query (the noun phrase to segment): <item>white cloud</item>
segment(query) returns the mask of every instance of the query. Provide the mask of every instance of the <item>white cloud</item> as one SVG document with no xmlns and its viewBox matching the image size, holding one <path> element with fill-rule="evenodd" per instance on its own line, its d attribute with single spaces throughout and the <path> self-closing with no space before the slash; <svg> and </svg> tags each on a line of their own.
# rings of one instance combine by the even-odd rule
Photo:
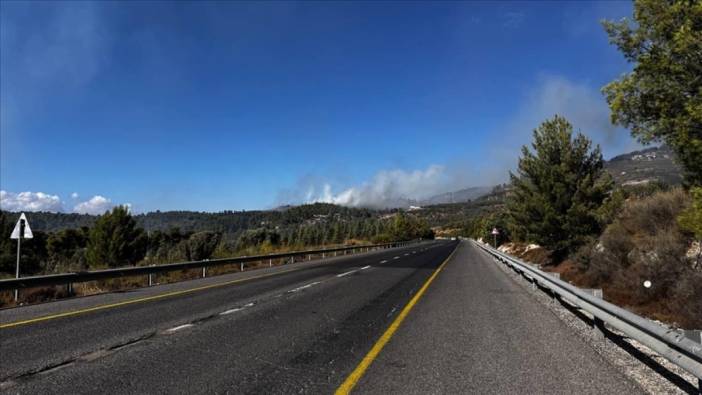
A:
<svg viewBox="0 0 702 395">
<path fill-rule="evenodd" d="M 41 192 L 31 192 L 31 191 L 16 193 L 18 194 L 1 190 L 0 193 L 0 208 L 9 211 L 43 211 L 58 212 L 63 211 L 63 206 L 60 198 L 56 195 L 52 195 Z"/>
<path fill-rule="evenodd" d="M 105 197 L 99 195 L 95 195 L 90 199 L 86 201 L 80 203 L 74 206 L 73 212 L 83 214 L 87 214 L 98 215 L 102 214 L 106 211 L 110 210 L 114 205 L 111 200 Z"/>
<path fill-rule="evenodd" d="M 405 206 L 408 199 L 415 200 L 423 199 L 445 191 L 451 187 L 450 178 L 447 174 L 444 166 L 432 165 L 424 170 L 407 171 L 398 169 L 392 170 L 383 170 L 377 173 L 371 180 L 360 185 L 348 188 L 338 193 L 333 193 L 331 185 L 325 184 L 320 188 L 309 186 L 305 198 L 305 203 L 324 202 L 357 207 L 390 207 Z"/>
<path fill-rule="evenodd" d="M 41 192 L 29 192 L 31 191 L 16 193 L 0 190 L 0 209 L 10 211 L 36 211 L 65 212 L 64 203 L 58 195 L 53 195 Z M 96 195 L 88 200 L 77 203 L 73 208 L 72 212 L 86 214 L 100 215 L 116 206 L 109 198 L 100 195 Z M 80 196 L 75 192 L 70 195 L 74 201 Z M 131 203 L 121 204 L 131 210 Z"/>
</svg>

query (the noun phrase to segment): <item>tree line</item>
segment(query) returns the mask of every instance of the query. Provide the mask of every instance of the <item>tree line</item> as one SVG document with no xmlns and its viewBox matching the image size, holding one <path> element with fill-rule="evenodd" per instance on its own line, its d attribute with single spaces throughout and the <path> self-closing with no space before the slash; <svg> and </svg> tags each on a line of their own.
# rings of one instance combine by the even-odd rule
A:
<svg viewBox="0 0 702 395">
<path fill-rule="evenodd" d="M 351 209 L 326 204 L 298 206 L 274 215 L 279 218 L 278 226 L 266 221 L 257 222 L 258 226 L 229 232 L 209 230 L 184 230 L 178 227 L 148 231 L 139 226 L 138 217 L 131 215 L 126 207 L 116 207 L 111 211 L 97 217 L 91 226 L 63 229 L 51 232 L 35 230 L 33 239 L 23 240 L 22 247 L 21 268 L 22 276 L 99 269 L 133 265 L 158 264 L 282 251 L 337 245 L 347 243 L 388 242 L 421 238 L 429 239 L 435 236 L 426 222 L 413 215 L 397 211 L 391 215 L 370 215 L 371 211 Z M 0 232 L 5 235 L 0 241 L 0 273 L 7 278 L 15 274 L 16 242 L 8 237 L 17 219 L 16 213 L 0 212 Z M 32 212 L 28 217 L 31 225 L 35 216 Z M 319 214 L 320 209 L 326 210 L 327 214 Z"/>
</svg>

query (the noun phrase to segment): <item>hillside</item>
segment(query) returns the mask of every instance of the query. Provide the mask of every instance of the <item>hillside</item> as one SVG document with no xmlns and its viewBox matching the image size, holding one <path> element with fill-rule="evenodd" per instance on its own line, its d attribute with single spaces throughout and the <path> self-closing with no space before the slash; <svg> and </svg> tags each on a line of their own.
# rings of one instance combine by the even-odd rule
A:
<svg viewBox="0 0 702 395">
<path fill-rule="evenodd" d="M 616 183 L 624 186 L 641 184 L 655 181 L 671 185 L 679 185 L 682 181 L 682 171 L 680 166 L 674 162 L 674 154 L 671 149 L 666 146 L 654 147 L 642 150 L 619 155 L 607 161 L 605 167 L 614 178 Z"/>
<path fill-rule="evenodd" d="M 451 192 L 444 193 L 433 196 L 420 202 L 420 204 L 426 206 L 431 205 L 457 203 L 468 202 L 490 193 L 494 186 L 480 186 L 478 187 L 471 187 Z"/>
<path fill-rule="evenodd" d="M 319 222 L 331 217 L 340 220 L 351 220 L 368 218 L 379 216 L 378 212 L 367 209 L 352 208 L 323 203 L 316 203 L 311 205 L 291 206 L 284 210 L 234 211 L 228 211 L 212 213 L 189 211 L 173 211 L 163 212 L 159 211 L 134 215 L 138 225 L 148 231 L 163 230 L 178 228 L 183 232 L 212 231 L 227 233 L 235 233 L 242 230 L 266 226 L 270 227 L 294 225 Z M 86 227 L 92 226 L 98 217 L 93 215 L 41 212 L 27 213 L 32 229 L 42 231 L 50 232 L 64 229 Z M 11 213 L 10 217 L 15 218 L 18 213 Z"/>
</svg>

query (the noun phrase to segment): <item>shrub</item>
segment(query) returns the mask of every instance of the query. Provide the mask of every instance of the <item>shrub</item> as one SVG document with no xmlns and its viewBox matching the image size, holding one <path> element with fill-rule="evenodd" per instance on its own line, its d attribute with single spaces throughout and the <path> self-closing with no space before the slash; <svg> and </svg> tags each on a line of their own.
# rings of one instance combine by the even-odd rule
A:
<svg viewBox="0 0 702 395">
<path fill-rule="evenodd" d="M 657 193 L 649 197 L 627 201 L 619 215 L 597 240 L 593 240 L 573 256 L 583 273 L 583 285 L 603 287 L 608 299 L 618 304 L 638 308 L 658 318 L 671 318 L 683 325 L 699 325 L 702 318 L 698 311 L 702 308 L 702 275 L 688 264 L 686 254 L 689 239 L 678 224 L 677 218 L 689 205 L 690 198 L 681 188 Z M 653 285 L 646 289 L 642 283 L 648 279 Z"/>
</svg>

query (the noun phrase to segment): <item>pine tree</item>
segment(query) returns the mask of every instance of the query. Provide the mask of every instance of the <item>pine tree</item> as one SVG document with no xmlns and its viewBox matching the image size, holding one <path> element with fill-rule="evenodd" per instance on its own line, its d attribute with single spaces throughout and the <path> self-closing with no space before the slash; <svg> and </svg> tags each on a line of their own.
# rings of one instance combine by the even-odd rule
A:
<svg viewBox="0 0 702 395">
<path fill-rule="evenodd" d="M 533 154 L 525 145 L 522 149 L 522 156 L 519 160 L 518 175 L 510 173 L 514 189 L 507 202 L 508 209 L 512 224 L 512 233 L 516 238 L 530 242 L 535 242 L 555 252 L 554 258 L 559 258 L 584 242 L 588 236 L 598 234 L 600 230 L 597 211 L 612 189 L 613 181 L 603 168 L 604 163 L 599 146 L 591 150 L 591 141 L 579 133 L 573 139 L 573 127 L 565 118 L 558 116 L 541 124 L 534 132 L 532 146 Z"/>
<path fill-rule="evenodd" d="M 111 212 L 107 212 L 98 219 L 89 233 L 86 255 L 88 263 L 91 267 L 115 267 L 135 264 L 145 256 L 147 238 L 143 230 L 136 227 L 136 222 L 129 213 L 127 207 L 117 206 Z"/>
</svg>

